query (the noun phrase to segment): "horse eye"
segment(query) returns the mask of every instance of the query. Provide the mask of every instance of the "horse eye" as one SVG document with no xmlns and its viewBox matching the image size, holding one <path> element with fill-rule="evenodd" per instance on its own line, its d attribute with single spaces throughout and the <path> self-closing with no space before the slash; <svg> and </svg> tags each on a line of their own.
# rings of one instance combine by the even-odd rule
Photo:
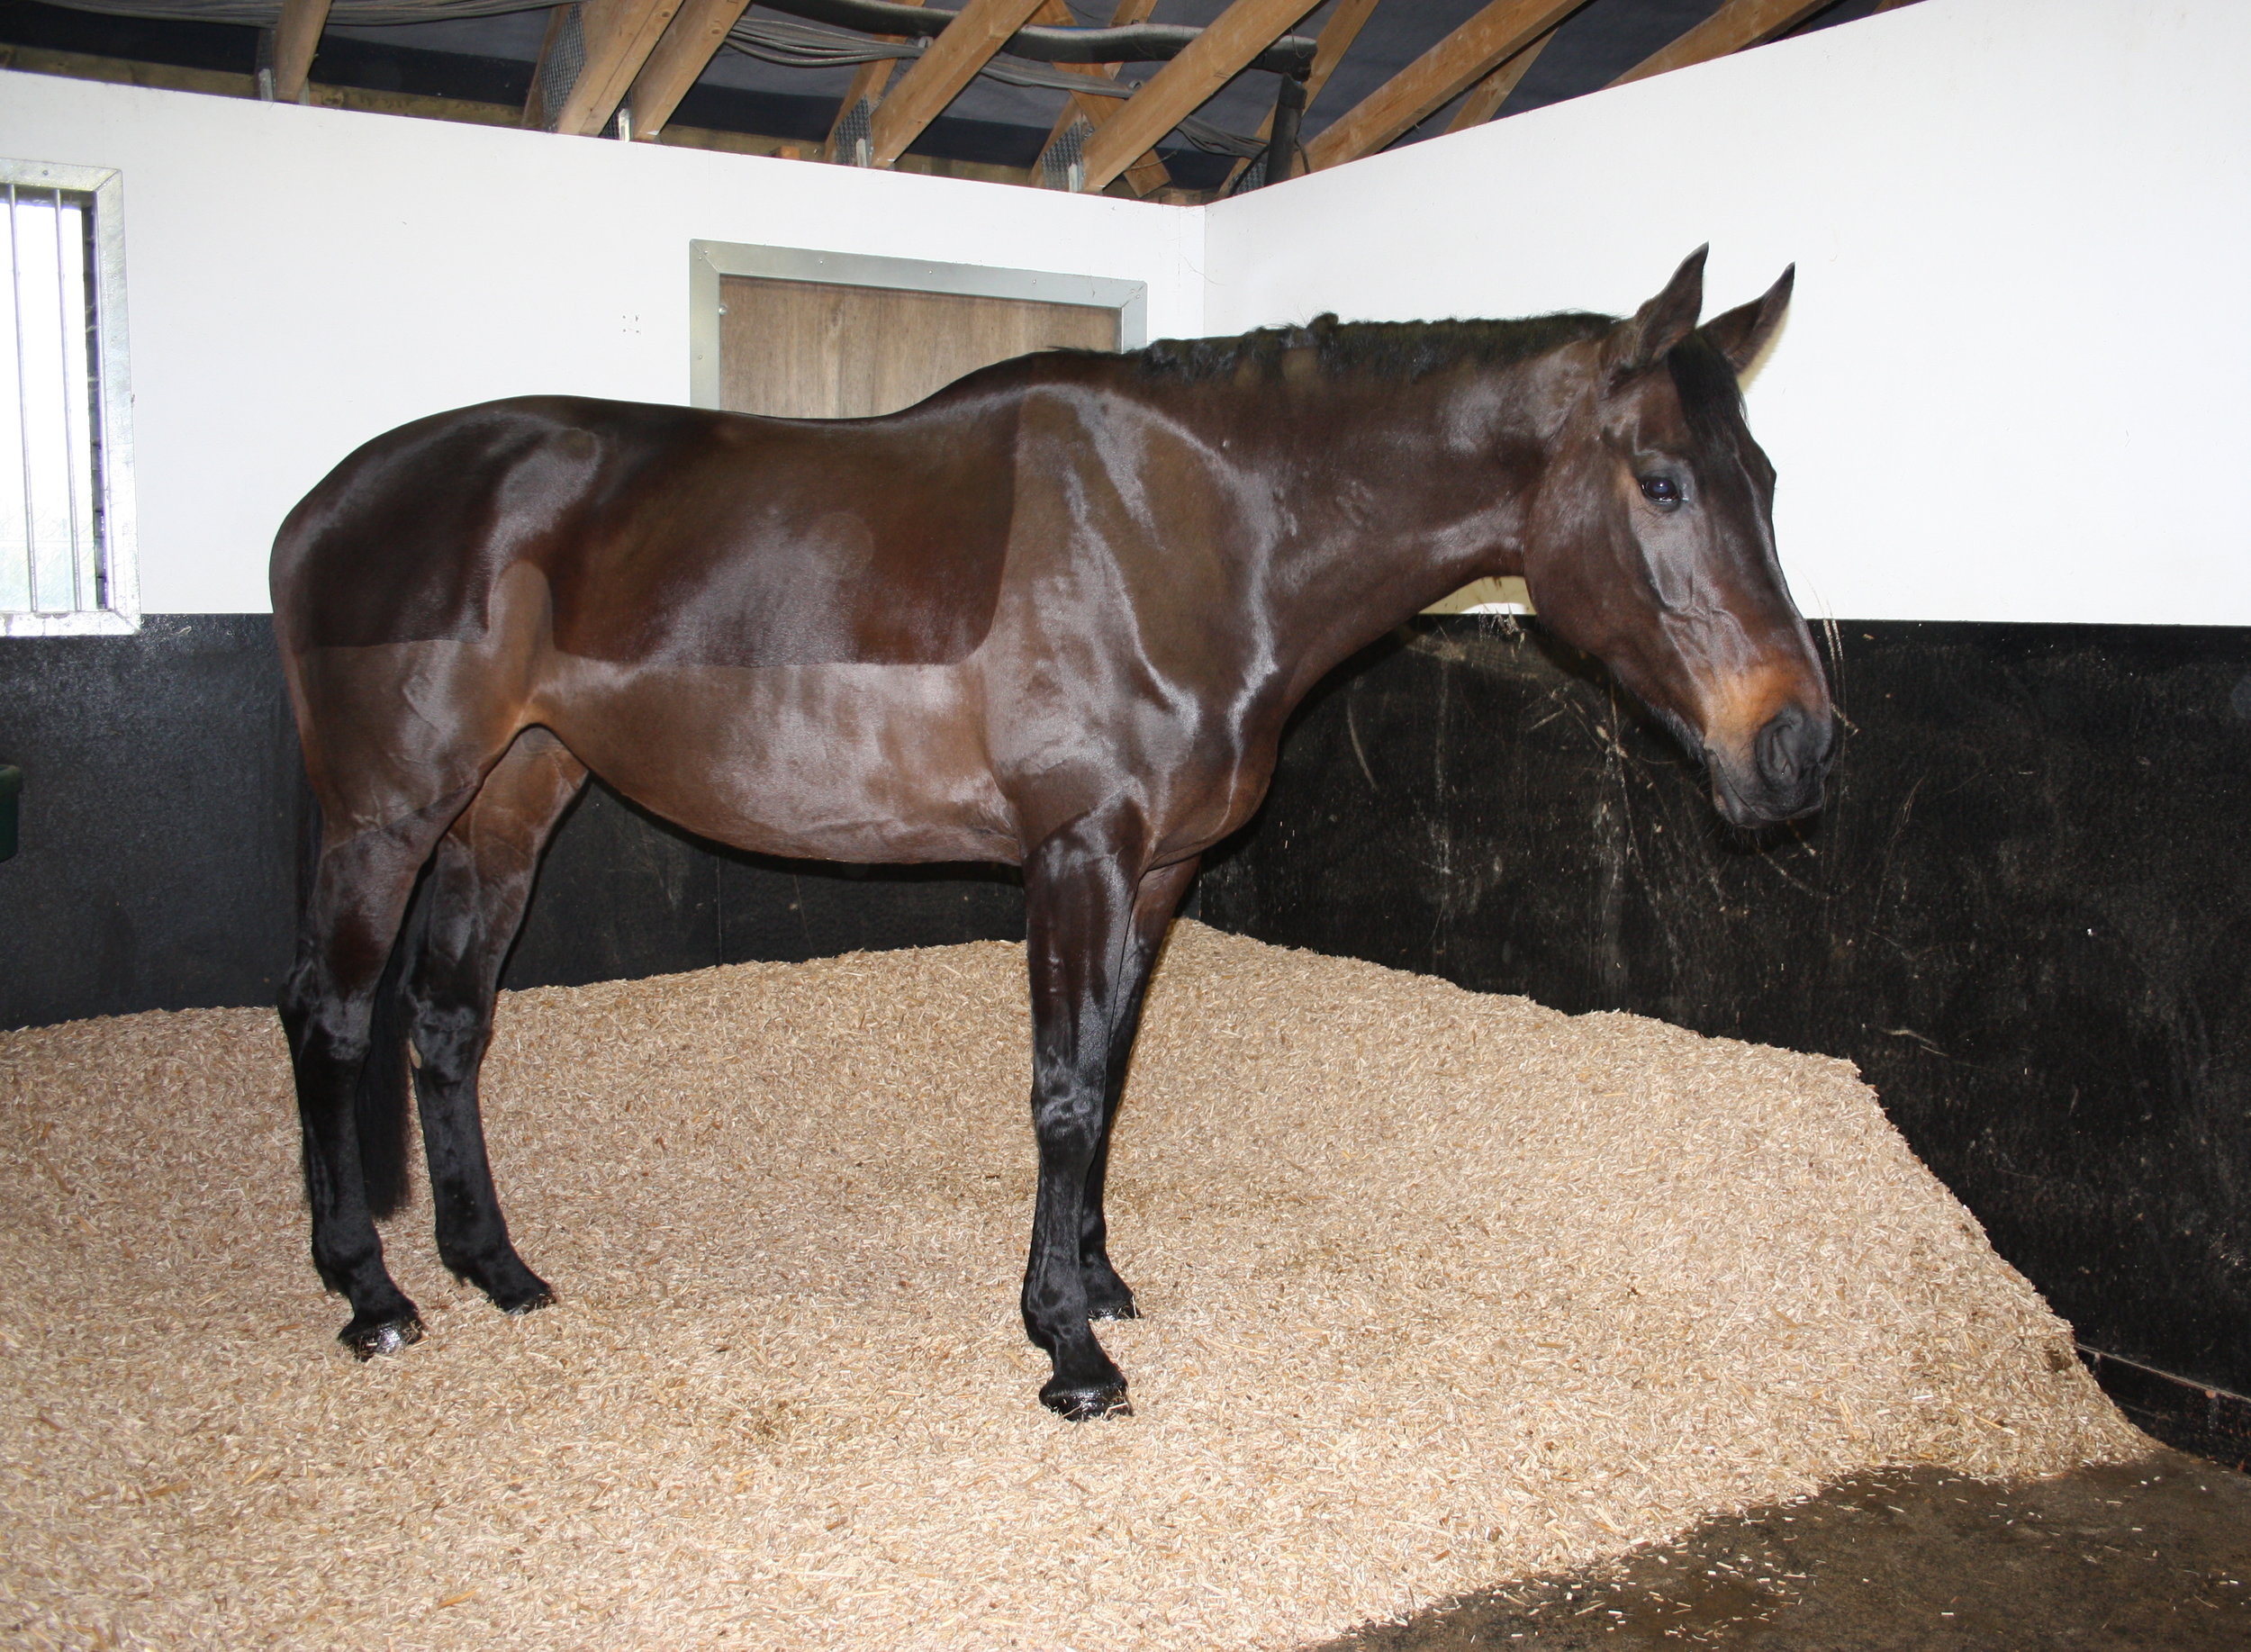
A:
<svg viewBox="0 0 2251 1652">
<path fill-rule="evenodd" d="M 1646 499 L 1663 509 L 1669 510 L 1682 503 L 1683 496 L 1679 484 L 1673 478 L 1665 476 L 1649 476 L 1640 479 L 1640 488 Z"/>
</svg>

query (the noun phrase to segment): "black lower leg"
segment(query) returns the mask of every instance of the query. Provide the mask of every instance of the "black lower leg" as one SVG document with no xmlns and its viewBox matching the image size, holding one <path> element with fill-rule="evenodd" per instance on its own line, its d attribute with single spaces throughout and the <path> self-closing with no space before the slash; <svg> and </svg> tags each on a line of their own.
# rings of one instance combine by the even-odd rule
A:
<svg viewBox="0 0 2251 1652">
<path fill-rule="evenodd" d="M 1112 1264 L 1107 1250 L 1107 1233 L 1104 1203 L 1107 1156 L 1116 1103 L 1114 1097 L 1107 1102 L 1101 1137 L 1085 1178 L 1080 1241 L 1080 1265 L 1089 1319 L 1096 1321 L 1128 1320 L 1140 1317 L 1132 1291 Z"/>
<path fill-rule="evenodd" d="M 1039 1396 L 1045 1406 L 1075 1422 L 1129 1412 L 1126 1378 L 1093 1335 L 1079 1250 L 1083 1187 L 1099 1128 L 1099 1097 L 1081 1089 L 1078 1095 L 1064 1094 L 1034 1105 L 1040 1151 L 1040 1174 L 1031 1250 L 1020 1303 L 1028 1337 L 1052 1358 L 1053 1370 Z"/>
<path fill-rule="evenodd" d="M 365 1040 L 340 1035 L 336 1022 L 348 1018 L 348 1006 L 309 1000 L 300 989 L 283 1007 L 297 1079 L 306 1189 L 312 1219 L 312 1254 L 317 1271 L 328 1288 L 348 1297 L 353 1313 L 339 1338 L 358 1359 L 393 1351 L 421 1339 L 422 1330 L 416 1309 L 386 1272 L 381 1242 L 366 1197 L 360 1166 L 356 1094 Z"/>
<path fill-rule="evenodd" d="M 478 1096 L 481 1066 L 490 1042 L 500 970 L 529 900 L 539 853 L 552 827 L 584 781 L 585 769 L 546 731 L 533 728 L 518 738 L 437 847 L 424 898 L 426 916 L 417 925 L 408 977 L 414 1046 L 420 1057 L 415 1084 L 432 1191 L 437 1243 L 444 1264 L 511 1315 L 528 1313 L 555 1300 L 549 1286 L 523 1263 L 511 1241 L 491 1173 Z"/>
<path fill-rule="evenodd" d="M 1100 1134 L 1087 1172 L 1081 1212 L 1080 1258 L 1089 1315 L 1096 1321 L 1139 1318 L 1133 1292 L 1115 1268 L 1107 1252 L 1106 1182 L 1113 1131 L 1129 1068 L 1151 973 L 1176 909 L 1198 864 L 1191 860 L 1147 872 L 1135 891 L 1132 932 L 1109 1032 Z"/>
<path fill-rule="evenodd" d="M 436 1235 L 440 1259 L 453 1274 L 484 1292 L 496 1307 L 514 1316 L 552 1304 L 553 1290 L 522 1261 L 512 1243 L 494 1190 L 484 1141 L 474 1065 L 466 1076 L 425 1052 L 416 1079 L 417 1098 L 429 1159 Z"/>
<path fill-rule="evenodd" d="M 280 1004 L 296 1080 L 314 1263 L 325 1285 L 348 1297 L 353 1312 L 339 1338 L 360 1359 L 418 1341 L 423 1332 L 413 1304 L 398 1288 L 384 1266 L 362 1167 L 360 1079 L 370 1052 L 375 1001 L 420 866 L 467 794 L 457 790 L 392 824 L 322 845 L 304 906 L 298 952 Z M 403 1108 L 403 1093 L 394 1098 L 369 1097 Z"/>
</svg>

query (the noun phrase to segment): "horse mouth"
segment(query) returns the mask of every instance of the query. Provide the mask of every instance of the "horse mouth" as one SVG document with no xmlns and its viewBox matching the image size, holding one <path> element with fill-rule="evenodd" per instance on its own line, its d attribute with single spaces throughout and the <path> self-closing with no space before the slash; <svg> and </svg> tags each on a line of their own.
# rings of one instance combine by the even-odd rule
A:
<svg viewBox="0 0 2251 1652">
<path fill-rule="evenodd" d="M 1723 772 L 1715 764 L 1713 769 L 1713 799 L 1716 809 L 1731 825 L 1749 830 L 1785 824 L 1818 814 L 1826 805 L 1826 788 L 1819 777 L 1814 778 L 1803 797 L 1790 799 L 1747 799 L 1722 778 Z"/>
</svg>

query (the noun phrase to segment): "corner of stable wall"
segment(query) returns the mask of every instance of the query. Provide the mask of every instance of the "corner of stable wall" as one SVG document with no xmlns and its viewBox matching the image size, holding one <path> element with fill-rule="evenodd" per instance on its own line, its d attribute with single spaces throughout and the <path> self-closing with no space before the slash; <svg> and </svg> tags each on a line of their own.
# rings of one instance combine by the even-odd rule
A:
<svg viewBox="0 0 2251 1652">
<path fill-rule="evenodd" d="M 1887 619 L 2251 624 L 2251 545 L 2211 458 L 2251 445 L 2251 404 L 2220 391 L 2251 369 L 2242 296 L 2251 284 L 2251 113 L 2236 68 L 2251 56 L 2251 6 L 2217 0 L 1927 0 L 1923 3 L 1422 143 L 1215 205 L 1207 212 L 1207 327 L 1222 333 L 1335 311 L 1350 320 L 1529 314 L 1564 308 L 1629 311 L 1697 244 L 1710 242 L 1709 308 L 1748 301 L 1793 261 L 1800 275 L 1792 318 L 1748 393 L 1752 425 L 1782 474 L 1776 519 L 1785 564 L 1809 614 Z"/>
<path fill-rule="evenodd" d="M 0 155 L 117 168 L 122 174 L 142 604 L 148 613 L 264 612 L 267 547 L 287 509 L 358 443 L 411 419 L 493 397 L 554 392 L 677 403 L 689 399 L 689 242 L 706 239 L 1126 278 L 1147 284 L 1152 335 L 1202 331 L 1202 214 L 1194 210 L 965 181 L 218 97 L 0 71 Z"/>
</svg>

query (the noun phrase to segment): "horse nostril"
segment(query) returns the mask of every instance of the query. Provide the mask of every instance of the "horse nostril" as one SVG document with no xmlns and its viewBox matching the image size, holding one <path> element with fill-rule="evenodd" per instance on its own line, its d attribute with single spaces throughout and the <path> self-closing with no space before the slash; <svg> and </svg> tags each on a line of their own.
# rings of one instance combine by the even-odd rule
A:
<svg viewBox="0 0 2251 1652">
<path fill-rule="evenodd" d="M 1807 779 L 1817 779 L 1826 761 L 1832 734 L 1827 719 L 1814 720 L 1794 704 L 1776 713 L 1755 738 L 1755 763 L 1761 780 L 1776 790 L 1790 790 Z"/>
</svg>

